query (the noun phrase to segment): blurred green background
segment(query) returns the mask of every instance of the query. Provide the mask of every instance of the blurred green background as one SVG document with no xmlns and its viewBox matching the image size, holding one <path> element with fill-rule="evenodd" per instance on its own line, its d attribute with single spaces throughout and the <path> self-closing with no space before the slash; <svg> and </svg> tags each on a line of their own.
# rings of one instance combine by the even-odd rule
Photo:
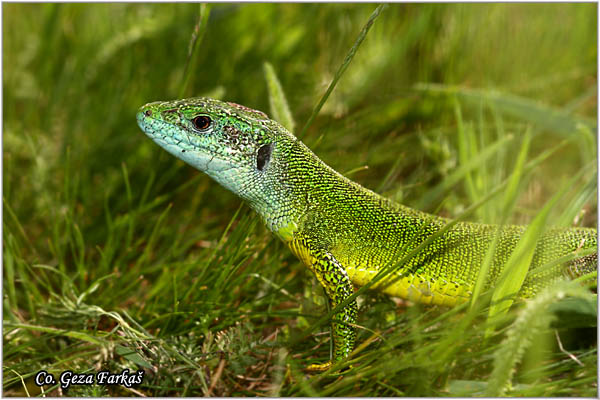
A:
<svg viewBox="0 0 600 400">
<path fill-rule="evenodd" d="M 400 370 L 387 376 L 356 374 L 361 392 L 350 383 L 332 390 L 320 377 L 303 384 L 290 360 L 294 353 L 308 352 L 315 344 L 285 346 L 312 317 L 322 315 L 322 303 L 309 301 L 303 288 L 314 283 L 300 266 L 240 201 L 203 175 L 166 154 L 144 136 L 134 122 L 136 109 L 147 102 L 200 95 L 218 97 L 270 113 L 263 65 L 271 62 L 285 93 L 298 130 L 303 127 L 376 5 L 368 4 L 3 4 L 3 133 L 4 395 L 38 393 L 30 378 L 37 369 L 91 371 L 99 369 L 146 368 L 148 380 L 138 390 L 147 395 L 327 395 L 359 393 L 364 396 L 473 394 L 482 387 L 455 382 L 485 382 L 491 370 L 489 352 L 478 363 L 464 356 L 443 371 L 424 366 L 428 373 Z M 568 139 L 523 185 L 512 223 L 527 223 L 553 193 L 582 167 L 587 170 L 581 185 L 557 208 L 580 207 L 574 225 L 596 225 L 595 180 L 597 100 L 597 4 L 392 4 L 379 16 L 304 140 L 326 163 L 367 187 L 422 210 L 452 217 L 481 197 L 511 172 L 526 129 L 533 130 L 530 159 Z M 590 371 L 566 389 L 561 380 L 570 373 L 559 369 L 560 381 L 535 391 L 517 385 L 515 395 L 591 395 L 596 356 L 590 352 L 584 360 Z M 431 197 L 463 162 L 509 135 L 513 140 L 473 173 L 472 184 L 443 188 L 438 197 Z M 366 302 L 362 323 L 378 332 L 400 324 L 393 302 L 375 295 Z M 137 395 L 125 388 L 70 388 L 69 395 Z M 484 222 L 498 221 L 497 207 L 483 207 L 476 216 Z M 467 131 L 468 149 L 459 150 L 457 130 Z M 252 356 L 231 356 L 223 370 L 218 351 Z M 524 380 L 532 384 L 553 374 L 546 373 Z M 326 358 L 326 340 L 316 355 Z"/>
</svg>

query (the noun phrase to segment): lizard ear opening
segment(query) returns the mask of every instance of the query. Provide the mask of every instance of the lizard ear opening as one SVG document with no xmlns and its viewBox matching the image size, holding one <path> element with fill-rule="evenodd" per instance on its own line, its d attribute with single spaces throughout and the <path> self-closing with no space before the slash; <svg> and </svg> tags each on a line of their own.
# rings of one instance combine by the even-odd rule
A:
<svg viewBox="0 0 600 400">
<path fill-rule="evenodd" d="M 262 172 L 268 163 L 271 157 L 272 148 L 272 144 L 267 144 L 260 147 L 257 153 L 257 169 Z"/>
</svg>

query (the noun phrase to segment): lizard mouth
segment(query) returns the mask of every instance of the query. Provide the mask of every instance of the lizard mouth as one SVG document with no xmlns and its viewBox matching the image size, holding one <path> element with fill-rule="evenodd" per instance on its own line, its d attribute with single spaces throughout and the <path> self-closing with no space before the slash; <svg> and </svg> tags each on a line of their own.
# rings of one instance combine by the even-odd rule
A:
<svg viewBox="0 0 600 400">
<path fill-rule="evenodd" d="M 150 103 L 139 110 L 136 116 L 138 125 L 144 133 L 160 146 L 170 151 L 169 147 L 175 147 L 180 150 L 176 153 L 182 152 L 198 150 L 202 151 L 201 146 L 193 140 L 184 128 L 174 123 L 165 121 L 161 118 L 154 117 L 154 115 L 159 115 L 157 111 L 153 111 L 151 107 L 154 103 Z"/>
<path fill-rule="evenodd" d="M 151 106 L 155 105 L 160 103 L 151 103 L 142 107 L 136 115 L 137 122 L 142 131 L 157 144 L 165 150 L 201 171 L 211 175 L 220 173 L 235 168 L 228 161 L 204 146 L 200 143 L 182 127 L 177 124 L 153 117 L 157 112 L 152 110 Z"/>
</svg>

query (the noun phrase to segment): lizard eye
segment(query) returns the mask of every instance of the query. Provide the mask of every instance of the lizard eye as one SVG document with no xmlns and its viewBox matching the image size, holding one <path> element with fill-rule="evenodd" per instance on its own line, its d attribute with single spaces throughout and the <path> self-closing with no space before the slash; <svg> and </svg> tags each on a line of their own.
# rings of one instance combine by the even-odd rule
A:
<svg viewBox="0 0 600 400">
<path fill-rule="evenodd" d="M 205 130 L 209 128 L 211 124 L 212 121 L 211 121 L 210 117 L 203 115 L 195 117 L 192 121 L 192 122 L 195 128 L 199 130 Z"/>
</svg>

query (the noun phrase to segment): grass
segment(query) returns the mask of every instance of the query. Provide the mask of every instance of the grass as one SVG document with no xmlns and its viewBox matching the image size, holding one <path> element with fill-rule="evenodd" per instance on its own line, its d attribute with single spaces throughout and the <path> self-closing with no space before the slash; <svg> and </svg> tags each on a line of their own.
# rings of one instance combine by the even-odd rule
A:
<svg viewBox="0 0 600 400">
<path fill-rule="evenodd" d="M 445 216 L 494 223 L 528 223 L 544 219 L 544 225 L 596 226 L 597 13 L 595 4 L 389 4 L 374 21 L 349 64 L 344 61 L 376 7 L 372 4 L 298 5 L 260 4 L 3 4 L 3 12 L 3 292 L 3 395 L 11 396 L 41 395 L 32 378 L 42 368 L 50 373 L 144 370 L 144 383 L 136 387 L 100 386 L 44 387 L 46 394 L 76 396 L 484 396 L 593 396 L 597 395 L 596 299 L 590 292 L 568 282 L 550 289 L 531 303 L 519 303 L 493 321 L 488 319 L 490 291 L 483 289 L 477 302 L 450 309 L 412 305 L 369 291 L 360 294 L 359 349 L 353 355 L 353 369 L 310 376 L 301 371 L 308 363 L 328 359 L 329 349 L 325 302 L 318 284 L 289 252 L 235 196 L 149 142 L 134 123 L 137 107 L 150 101 L 196 95 L 214 96 L 266 111 L 299 130 L 308 125 L 303 140 L 328 164 L 364 185 L 404 204 Z M 332 81 L 340 78 L 311 124 L 306 124 Z M 548 201 L 568 184 L 569 190 L 550 207 Z"/>
</svg>

